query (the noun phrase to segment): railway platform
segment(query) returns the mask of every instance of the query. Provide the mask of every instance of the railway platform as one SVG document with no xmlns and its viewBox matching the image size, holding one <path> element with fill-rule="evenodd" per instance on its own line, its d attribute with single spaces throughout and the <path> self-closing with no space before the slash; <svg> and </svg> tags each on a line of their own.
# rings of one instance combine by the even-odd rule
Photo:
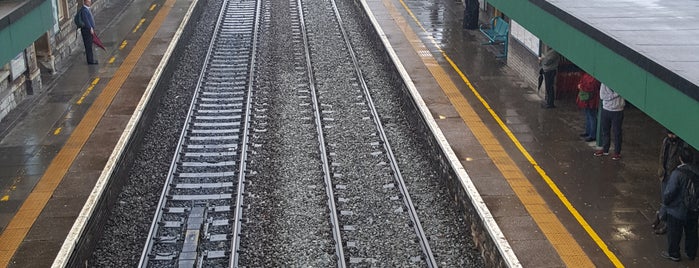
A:
<svg viewBox="0 0 699 268">
<path fill-rule="evenodd" d="M 31 97 L 0 122 L 0 152 L 0 196 L 0 267 L 50 267 L 85 203 L 136 107 L 190 6 L 193 1 L 145 1 L 135 0 L 126 5 L 120 2 L 103 3 L 104 8 L 95 15 L 98 34 L 106 47 L 105 51 L 94 48 L 100 65 L 86 65 L 83 48 L 74 52 L 69 64 L 60 68 L 56 75 L 42 77 L 46 87 L 41 94 Z"/>
<path fill-rule="evenodd" d="M 659 202 L 659 183 L 655 177 L 659 147 L 664 134 L 661 126 L 631 105 L 625 110 L 623 158 L 617 161 L 607 157 L 594 157 L 595 143 L 585 142 L 577 136 L 583 130 L 584 116 L 569 96 L 558 98 L 555 109 L 540 109 L 540 95 L 494 55 L 498 53 L 480 44 L 485 40 L 478 30 L 462 30 L 462 3 L 453 1 L 397 0 L 372 0 L 367 3 L 443 133 L 492 213 L 523 267 L 614 267 L 699 267 L 699 263 L 684 260 L 676 263 L 663 259 L 658 253 L 665 248 L 665 237 L 653 234 L 650 225 Z M 98 53 L 100 66 L 85 66 L 83 51 L 76 51 L 71 64 L 55 75 L 42 78 L 47 89 L 25 102 L 0 123 L 0 267 L 49 267 L 54 260 L 144 92 L 192 1 L 136 0 L 127 5 L 112 4 L 96 15 L 107 51 Z"/>
</svg>

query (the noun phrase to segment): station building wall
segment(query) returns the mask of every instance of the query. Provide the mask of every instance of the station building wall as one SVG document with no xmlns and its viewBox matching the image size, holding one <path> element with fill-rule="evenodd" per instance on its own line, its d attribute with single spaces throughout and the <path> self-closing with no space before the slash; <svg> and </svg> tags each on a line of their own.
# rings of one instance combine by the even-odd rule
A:
<svg viewBox="0 0 699 268">
<path fill-rule="evenodd" d="M 78 30 L 72 21 L 74 15 L 82 5 L 82 0 L 37 0 L 25 2 L 31 9 L 24 6 L 9 14 L 9 25 L 0 28 L 0 45 L 3 49 L 0 53 L 0 120 L 33 95 L 38 95 L 45 91 L 41 75 L 55 75 L 69 66 L 71 55 L 82 48 Z M 105 1 L 95 0 L 90 9 L 97 15 Z"/>
</svg>

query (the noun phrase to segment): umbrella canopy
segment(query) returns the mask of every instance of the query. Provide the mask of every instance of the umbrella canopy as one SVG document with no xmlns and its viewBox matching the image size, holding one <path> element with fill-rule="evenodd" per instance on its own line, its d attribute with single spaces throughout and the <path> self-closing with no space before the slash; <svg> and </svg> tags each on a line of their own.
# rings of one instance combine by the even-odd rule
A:
<svg viewBox="0 0 699 268">
<path fill-rule="evenodd" d="M 96 34 L 96 33 L 93 32 L 92 36 L 93 42 L 96 45 L 106 51 L 105 47 L 104 46 L 101 41 Z"/>
</svg>

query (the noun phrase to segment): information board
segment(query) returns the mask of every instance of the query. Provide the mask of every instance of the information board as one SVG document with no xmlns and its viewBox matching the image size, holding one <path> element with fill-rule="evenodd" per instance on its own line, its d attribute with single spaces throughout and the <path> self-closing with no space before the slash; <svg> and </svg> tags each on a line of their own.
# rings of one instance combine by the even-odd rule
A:
<svg viewBox="0 0 699 268">
<path fill-rule="evenodd" d="M 24 52 L 20 52 L 15 58 L 11 60 L 10 64 L 11 78 L 13 80 L 17 79 L 21 74 L 27 70 L 26 63 L 24 57 Z"/>
<path fill-rule="evenodd" d="M 511 19 L 511 34 L 514 39 L 518 41 L 531 51 L 536 55 L 539 56 L 540 52 L 539 49 L 540 45 L 540 40 L 534 35 L 528 31 L 520 25 L 515 21 Z"/>
</svg>

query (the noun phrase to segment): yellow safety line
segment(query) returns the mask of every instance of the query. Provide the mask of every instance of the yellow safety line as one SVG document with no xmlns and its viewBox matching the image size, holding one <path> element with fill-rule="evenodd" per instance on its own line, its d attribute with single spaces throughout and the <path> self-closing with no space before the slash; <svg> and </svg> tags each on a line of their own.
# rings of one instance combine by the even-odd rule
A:
<svg viewBox="0 0 699 268">
<path fill-rule="evenodd" d="M 88 87 L 85 92 L 84 92 L 80 98 L 80 99 L 75 103 L 79 105 L 83 103 L 84 100 L 91 92 L 98 83 L 100 79 L 99 77 L 96 77 Z"/>
<path fill-rule="evenodd" d="M 167 0 L 162 9 L 158 12 L 153 21 L 137 42 L 135 46 L 117 70 L 112 78 L 87 112 L 84 117 L 48 167 L 40 180 L 0 236 L 0 267 L 6 267 L 22 242 L 37 218 L 51 197 L 54 191 L 65 175 L 76 157 L 111 103 L 113 99 L 127 78 L 161 26 L 176 0 Z"/>
<path fill-rule="evenodd" d="M 17 185 L 26 174 L 26 170 L 22 169 L 11 179 L 12 183 L 10 187 L 3 191 L 3 196 L 0 200 L 1 201 L 9 201 L 11 193 L 16 190 L 17 186 Z"/>
<path fill-rule="evenodd" d="M 446 73 L 432 56 L 422 42 L 409 27 L 399 27 L 406 35 L 417 52 L 424 51 L 428 53 L 418 53 L 464 121 L 474 134 L 510 185 L 527 210 L 550 242 L 566 265 L 573 267 L 590 267 L 594 265 L 573 237 L 565 228 L 521 171 L 488 129 Z M 623 265 L 572 205 L 561 191 L 527 151 L 491 107 L 473 86 L 463 73 L 441 48 L 437 46 L 439 51 L 496 121 L 519 150 L 532 165 L 575 218 L 615 266 L 623 268 Z M 395 20 L 405 22 L 389 0 L 384 0 L 384 4 L 395 13 L 391 13 Z M 423 31 L 427 32 L 403 0 L 399 0 L 412 19 Z"/>
<path fill-rule="evenodd" d="M 125 40 L 124 40 L 119 47 L 119 50 L 121 50 L 129 43 Z"/>
<path fill-rule="evenodd" d="M 146 20 L 143 17 L 135 27 L 132 32 L 133 33 L 137 32 Z"/>
</svg>

